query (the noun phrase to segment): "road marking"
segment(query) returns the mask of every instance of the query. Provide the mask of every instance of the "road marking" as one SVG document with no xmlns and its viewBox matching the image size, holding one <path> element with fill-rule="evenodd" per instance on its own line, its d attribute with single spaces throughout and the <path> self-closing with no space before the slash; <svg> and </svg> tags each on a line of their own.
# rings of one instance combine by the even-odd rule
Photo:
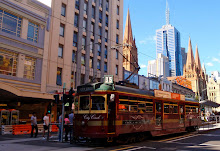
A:
<svg viewBox="0 0 220 151">
<path fill-rule="evenodd" d="M 145 149 L 150 149 L 155 150 L 157 148 L 142 146 L 144 147 L 137 147 L 132 149 L 124 150 L 122 151 L 130 151 L 142 149 L 144 148 Z"/>
<path fill-rule="evenodd" d="M 198 136 L 201 134 L 196 134 L 198 135 L 192 135 L 185 137 L 173 140 L 169 141 L 166 142 L 170 143 L 168 142 L 173 142 L 185 139 Z"/>
<path fill-rule="evenodd" d="M 220 145 L 210 144 L 198 144 L 201 146 L 215 146 L 220 147 Z"/>
<path fill-rule="evenodd" d="M 207 136 L 211 136 L 220 137 L 220 135 L 210 134 L 199 134 L 202 135 Z"/>
<path fill-rule="evenodd" d="M 117 149 L 111 150 L 109 151 L 117 151 L 126 149 L 131 148 L 137 147 L 135 146 L 129 146 L 127 147 Z"/>
<path fill-rule="evenodd" d="M 166 142 L 169 143 L 179 144 L 188 145 L 197 145 L 194 143 L 186 143 L 174 142 Z"/>
<path fill-rule="evenodd" d="M 183 135 L 179 136 L 166 139 L 158 141 L 156 142 L 163 142 L 175 139 L 187 136 L 195 135 L 193 134 L 185 134 L 187 135 Z"/>
</svg>

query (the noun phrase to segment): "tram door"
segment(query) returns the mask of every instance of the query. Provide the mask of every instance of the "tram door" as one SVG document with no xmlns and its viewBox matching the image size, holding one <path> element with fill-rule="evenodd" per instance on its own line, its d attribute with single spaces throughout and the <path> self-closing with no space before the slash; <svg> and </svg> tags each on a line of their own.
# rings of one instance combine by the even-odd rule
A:
<svg viewBox="0 0 220 151">
<path fill-rule="evenodd" d="M 162 118 L 163 120 L 162 113 L 162 102 L 160 101 L 155 101 L 155 113 L 156 123 L 155 123 L 157 127 L 161 127 L 162 129 Z"/>
<path fill-rule="evenodd" d="M 116 104 L 114 96 L 113 97 L 114 93 L 113 95 L 108 94 L 107 96 L 108 104 L 108 133 L 112 133 L 115 132 L 115 126 L 116 110 Z"/>
</svg>

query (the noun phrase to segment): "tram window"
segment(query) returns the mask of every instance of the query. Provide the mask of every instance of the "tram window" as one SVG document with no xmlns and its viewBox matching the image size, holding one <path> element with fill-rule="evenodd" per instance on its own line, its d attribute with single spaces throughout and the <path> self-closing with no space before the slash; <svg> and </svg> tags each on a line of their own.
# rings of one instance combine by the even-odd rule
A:
<svg viewBox="0 0 220 151">
<path fill-rule="evenodd" d="M 145 101 L 145 98 L 138 98 L 139 101 Z"/>
<path fill-rule="evenodd" d="M 198 113 L 198 107 L 196 107 L 196 113 Z"/>
<path fill-rule="evenodd" d="M 79 110 L 89 110 L 90 106 L 90 101 L 89 96 L 81 96 L 80 99 L 80 103 Z"/>
<path fill-rule="evenodd" d="M 178 113 L 178 106 L 173 106 L 173 113 Z"/>
<path fill-rule="evenodd" d="M 92 106 L 91 110 L 105 110 L 105 97 L 101 96 L 93 96 L 91 97 L 92 101 Z"/>
<path fill-rule="evenodd" d="M 170 113 L 169 109 L 169 105 L 164 105 L 164 113 Z"/>
<path fill-rule="evenodd" d="M 183 106 L 181 104 L 180 109 L 180 113 L 183 114 L 184 110 L 183 111 Z"/>
<path fill-rule="evenodd" d="M 153 112 L 153 103 L 146 103 L 146 112 Z"/>
<path fill-rule="evenodd" d="M 120 100 L 119 105 L 118 109 L 119 107 L 119 111 L 127 112 L 128 110 L 128 101 L 121 101 Z"/>
<path fill-rule="evenodd" d="M 138 110 L 138 102 L 129 102 L 129 111 L 132 112 L 137 112 Z"/>
<path fill-rule="evenodd" d="M 145 103 L 139 103 L 138 106 L 138 112 L 141 113 L 142 113 L 146 112 L 146 107 Z"/>
<path fill-rule="evenodd" d="M 119 94 L 119 99 L 121 99 L 128 100 L 128 96 L 120 95 Z"/>
<path fill-rule="evenodd" d="M 153 100 L 151 99 L 146 99 L 147 102 L 153 102 Z"/>
<path fill-rule="evenodd" d="M 156 102 L 156 112 L 161 112 L 161 103 L 160 102 Z"/>
<path fill-rule="evenodd" d="M 190 112 L 190 107 L 186 107 L 186 111 L 187 113 Z"/>
<path fill-rule="evenodd" d="M 137 101 L 137 97 L 129 97 L 129 100 L 132 100 Z"/>
</svg>

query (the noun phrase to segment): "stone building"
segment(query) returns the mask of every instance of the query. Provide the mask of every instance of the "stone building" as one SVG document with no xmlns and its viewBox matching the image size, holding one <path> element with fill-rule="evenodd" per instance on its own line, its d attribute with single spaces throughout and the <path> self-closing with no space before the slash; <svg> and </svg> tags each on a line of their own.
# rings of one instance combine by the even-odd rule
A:
<svg viewBox="0 0 220 151">
<path fill-rule="evenodd" d="M 103 81 L 103 75 L 114 75 L 114 81 L 118 81 L 123 79 L 122 56 L 122 47 L 115 50 L 111 49 L 111 47 L 123 43 L 123 0 L 52 0 L 52 11 L 51 28 L 49 45 L 50 45 L 48 57 L 47 92 L 61 91 L 64 83 L 66 83 L 66 89 L 73 87 L 75 90 L 77 86 L 90 82 Z"/>
<path fill-rule="evenodd" d="M 135 41 L 135 38 L 133 38 L 131 22 L 130 16 L 129 9 L 128 9 L 126 22 L 124 34 L 123 45 L 123 54 L 125 58 L 123 58 L 123 66 L 125 69 L 126 70 L 138 74 L 138 72 L 137 68 L 139 67 L 138 64 L 138 58 L 137 49 Z"/>
<path fill-rule="evenodd" d="M 51 9 L 36 0 L 0 0 L 0 105 L 1 103 L 0 109 L 16 109 L 20 111 L 20 119 L 26 121 L 30 121 L 29 115 L 34 111 L 38 112 L 36 116 L 40 117 L 44 115 L 45 108 L 53 98 L 53 95 L 46 92 L 47 58 L 49 47 L 49 41 L 50 21 Z"/>
<path fill-rule="evenodd" d="M 175 93 L 181 94 L 186 96 L 184 97 L 191 98 L 195 98 L 195 92 L 194 92 L 190 89 L 181 85 L 180 85 L 176 83 L 172 83 L 172 92 Z"/>
</svg>

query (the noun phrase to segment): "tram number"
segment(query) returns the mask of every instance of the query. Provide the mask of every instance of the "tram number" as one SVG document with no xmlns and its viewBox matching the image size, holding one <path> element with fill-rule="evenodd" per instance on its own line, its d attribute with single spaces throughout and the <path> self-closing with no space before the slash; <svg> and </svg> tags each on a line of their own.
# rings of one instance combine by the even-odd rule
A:
<svg viewBox="0 0 220 151">
<path fill-rule="evenodd" d="M 113 83 L 113 76 L 105 76 L 105 83 Z"/>
</svg>

